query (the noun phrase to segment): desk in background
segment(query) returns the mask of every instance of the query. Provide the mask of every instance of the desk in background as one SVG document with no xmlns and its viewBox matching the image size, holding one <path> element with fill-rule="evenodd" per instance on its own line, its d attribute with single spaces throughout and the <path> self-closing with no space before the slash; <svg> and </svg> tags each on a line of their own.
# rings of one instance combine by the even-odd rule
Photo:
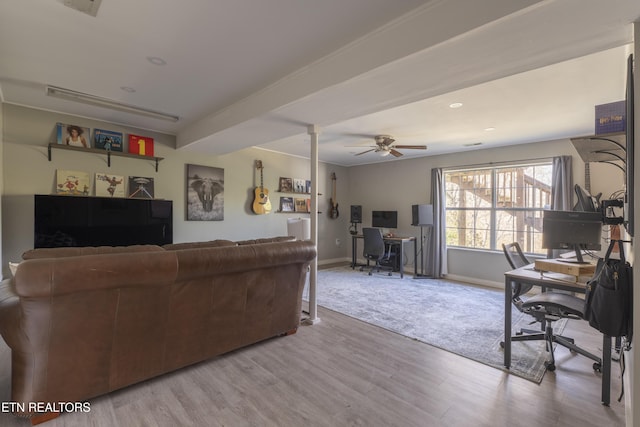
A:
<svg viewBox="0 0 640 427">
<path fill-rule="evenodd" d="M 511 361 L 512 311 L 511 282 L 514 281 L 525 284 L 529 284 L 547 289 L 555 289 L 581 293 L 585 294 L 585 283 L 561 280 L 553 277 L 562 277 L 563 275 L 556 273 L 545 273 L 544 277 L 540 271 L 535 271 L 532 264 L 505 273 L 505 315 L 504 332 L 505 336 L 504 345 L 504 366 L 510 369 Z M 611 337 L 603 335 L 602 368 L 602 386 L 601 397 L 603 405 L 609 405 L 610 401 L 611 357 Z M 573 276 L 565 276 L 570 279 Z"/>
<path fill-rule="evenodd" d="M 406 243 L 413 242 L 417 241 L 415 237 L 384 237 L 385 244 L 386 243 L 397 247 L 401 250 L 398 253 L 400 258 L 399 267 L 400 275 L 403 279 L 404 269 L 404 247 Z M 358 239 L 362 239 L 365 237 L 362 235 L 352 235 L 352 261 L 351 265 L 353 270 L 357 265 L 357 247 Z M 415 272 L 417 263 L 417 249 L 414 243 L 414 276 Z"/>
</svg>

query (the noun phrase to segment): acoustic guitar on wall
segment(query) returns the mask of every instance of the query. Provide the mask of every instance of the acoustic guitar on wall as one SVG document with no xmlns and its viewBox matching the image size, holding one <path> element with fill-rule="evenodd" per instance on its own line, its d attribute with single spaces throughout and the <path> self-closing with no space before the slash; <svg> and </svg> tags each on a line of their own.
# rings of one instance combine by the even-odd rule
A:
<svg viewBox="0 0 640 427">
<path fill-rule="evenodd" d="M 270 213 L 272 209 L 268 194 L 268 190 L 264 187 L 263 182 L 263 166 L 261 160 L 256 160 L 256 169 L 260 169 L 260 186 L 255 188 L 254 193 L 253 212 L 259 215 L 266 214 Z"/>
<path fill-rule="evenodd" d="M 339 215 L 337 199 L 336 198 L 336 181 L 337 179 L 335 173 L 332 173 L 331 176 L 332 182 L 333 180 L 332 196 L 330 200 L 331 208 L 330 207 L 329 217 L 333 219 L 338 218 Z"/>
</svg>

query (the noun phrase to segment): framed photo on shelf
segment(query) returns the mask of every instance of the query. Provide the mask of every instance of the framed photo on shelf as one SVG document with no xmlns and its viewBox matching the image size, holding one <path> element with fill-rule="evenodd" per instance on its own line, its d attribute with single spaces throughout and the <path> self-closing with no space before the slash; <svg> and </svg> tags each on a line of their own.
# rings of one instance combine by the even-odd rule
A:
<svg viewBox="0 0 640 427">
<path fill-rule="evenodd" d="M 56 140 L 58 144 L 82 148 L 91 148 L 90 133 L 90 128 L 72 124 L 56 123 Z"/>
<path fill-rule="evenodd" d="M 128 142 L 129 144 L 128 152 L 131 153 L 140 155 L 154 157 L 154 138 L 130 134 Z"/>
<path fill-rule="evenodd" d="M 311 194 L 311 180 L 306 180 L 305 183 L 305 193 Z"/>
<path fill-rule="evenodd" d="M 130 176 L 128 181 L 128 189 L 129 187 L 128 198 L 154 199 L 154 178 L 148 177 Z"/>
<path fill-rule="evenodd" d="M 107 130 L 99 129 L 94 129 L 94 147 L 98 149 L 103 149 L 107 151 L 115 151 L 122 152 L 123 148 L 123 134 L 120 132 L 116 132 Z"/>
<path fill-rule="evenodd" d="M 89 173 L 80 171 L 66 170 L 62 170 L 58 169 L 56 175 L 56 194 L 65 195 L 79 195 L 88 196 L 89 194 L 90 186 Z"/>
<path fill-rule="evenodd" d="M 308 212 L 306 198 L 295 198 L 295 212 L 307 213 Z"/>
<path fill-rule="evenodd" d="M 124 187 L 125 185 L 123 176 L 114 175 L 102 173 L 95 173 L 95 192 L 97 197 L 106 197 L 123 198 L 125 195 Z"/>
<path fill-rule="evenodd" d="M 293 183 L 291 178 L 285 177 L 280 177 L 279 180 L 279 187 L 278 191 L 283 192 L 292 192 L 293 190 Z"/>
<path fill-rule="evenodd" d="M 294 178 L 293 181 L 293 191 L 297 193 L 304 193 L 305 191 L 305 181 L 304 179 Z"/>
<path fill-rule="evenodd" d="M 294 201 L 292 197 L 280 197 L 280 212 L 294 212 Z"/>
</svg>

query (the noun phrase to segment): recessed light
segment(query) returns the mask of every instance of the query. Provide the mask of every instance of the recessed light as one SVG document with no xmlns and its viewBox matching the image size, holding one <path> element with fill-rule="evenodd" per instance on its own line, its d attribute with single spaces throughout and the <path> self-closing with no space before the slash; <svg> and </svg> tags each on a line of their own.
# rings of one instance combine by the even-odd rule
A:
<svg viewBox="0 0 640 427">
<path fill-rule="evenodd" d="M 137 91 L 134 88 L 126 86 L 121 86 L 120 89 L 124 91 L 129 93 L 133 93 Z"/>
<path fill-rule="evenodd" d="M 454 109 L 462 107 L 464 105 L 460 102 L 454 102 L 449 105 L 450 108 Z"/>
<path fill-rule="evenodd" d="M 161 66 L 162 65 L 166 65 L 166 61 L 163 59 L 159 57 L 153 57 L 151 56 L 146 58 L 150 63 Z"/>
<path fill-rule="evenodd" d="M 488 127 L 483 130 L 487 131 L 493 131 L 497 128 L 493 127 Z"/>
<path fill-rule="evenodd" d="M 481 142 L 474 142 L 476 143 L 472 143 L 464 144 L 465 147 L 478 146 L 484 144 Z"/>
</svg>

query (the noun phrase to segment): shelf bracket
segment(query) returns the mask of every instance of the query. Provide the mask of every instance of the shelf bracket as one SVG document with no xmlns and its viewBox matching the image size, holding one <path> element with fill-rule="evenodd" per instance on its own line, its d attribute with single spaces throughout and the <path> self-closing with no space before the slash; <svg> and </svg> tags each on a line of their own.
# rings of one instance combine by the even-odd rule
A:
<svg viewBox="0 0 640 427">
<path fill-rule="evenodd" d="M 155 161 L 155 171 L 157 174 L 158 170 L 158 166 L 159 160 L 156 156 Z"/>
<path fill-rule="evenodd" d="M 111 165 L 111 152 L 109 149 L 107 152 L 107 162 L 109 168 Z"/>
<path fill-rule="evenodd" d="M 52 159 L 52 151 L 50 143 L 48 146 L 48 161 L 51 161 Z"/>
</svg>

